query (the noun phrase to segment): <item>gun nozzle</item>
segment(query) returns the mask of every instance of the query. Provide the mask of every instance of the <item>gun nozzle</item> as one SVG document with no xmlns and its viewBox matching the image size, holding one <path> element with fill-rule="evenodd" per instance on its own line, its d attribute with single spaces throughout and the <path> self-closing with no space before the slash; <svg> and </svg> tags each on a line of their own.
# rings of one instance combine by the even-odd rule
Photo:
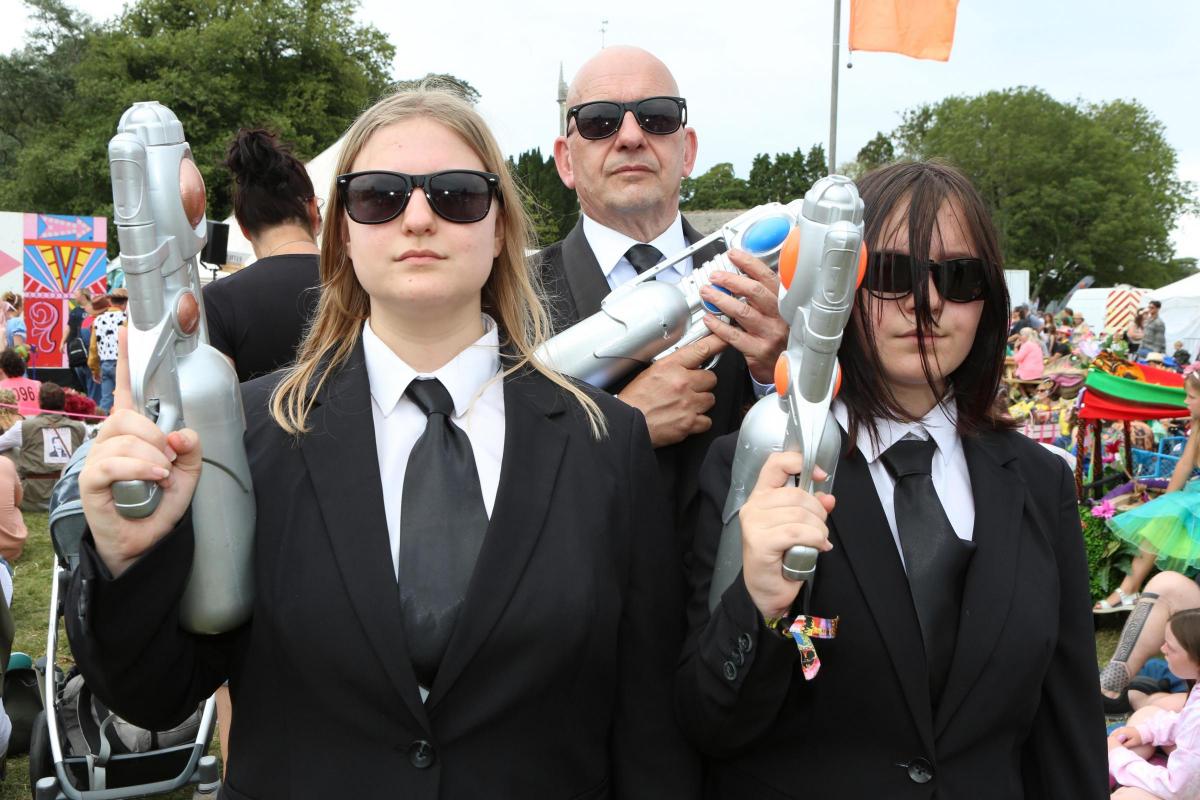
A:
<svg viewBox="0 0 1200 800">
<path fill-rule="evenodd" d="M 858 272 L 855 286 L 856 290 L 861 287 L 864 280 L 867 268 L 868 258 L 868 250 L 867 245 L 864 241 L 860 243 L 858 265 Z"/>
</svg>

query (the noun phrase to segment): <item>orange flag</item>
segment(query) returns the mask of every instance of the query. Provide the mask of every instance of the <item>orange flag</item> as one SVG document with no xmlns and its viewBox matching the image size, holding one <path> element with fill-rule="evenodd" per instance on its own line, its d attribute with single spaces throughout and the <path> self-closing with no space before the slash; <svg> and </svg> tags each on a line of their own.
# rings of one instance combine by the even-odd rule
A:
<svg viewBox="0 0 1200 800">
<path fill-rule="evenodd" d="M 920 59 L 947 61 L 953 42 L 957 4 L 957 0 L 851 0 L 849 50 L 893 52 Z"/>
</svg>

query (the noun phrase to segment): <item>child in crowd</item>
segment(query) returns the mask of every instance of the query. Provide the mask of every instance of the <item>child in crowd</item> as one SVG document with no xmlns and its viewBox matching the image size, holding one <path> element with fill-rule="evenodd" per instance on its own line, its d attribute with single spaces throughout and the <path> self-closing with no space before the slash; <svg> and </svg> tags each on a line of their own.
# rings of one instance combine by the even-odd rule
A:
<svg viewBox="0 0 1200 800">
<path fill-rule="evenodd" d="M 1191 418 L 1191 432 L 1164 494 L 1149 502 L 1112 517 L 1108 524 L 1114 535 L 1139 547 L 1141 552 L 1133 559 L 1130 572 L 1110 597 L 1097 604 L 1095 611 L 1130 610 L 1136 601 L 1138 592 L 1156 563 L 1160 569 L 1186 572 L 1189 568 L 1200 565 L 1200 480 L 1191 480 L 1193 471 L 1200 463 L 1200 370 L 1194 364 L 1185 373 L 1186 404 Z"/>
<path fill-rule="evenodd" d="M 1111 796 L 1116 800 L 1189 800 L 1200 796 L 1200 689 L 1194 685 L 1183 709 L 1177 713 L 1155 706 L 1147 706 L 1132 714 L 1128 724 L 1114 731 L 1108 739 L 1110 775 L 1122 787 Z M 1191 682 L 1200 677 L 1200 608 L 1176 612 L 1169 620 L 1162 649 L 1172 673 Z M 1166 765 L 1151 763 L 1151 759 L 1159 746 L 1168 754 Z"/>
<path fill-rule="evenodd" d="M 1186 366 L 1190 363 L 1191 357 L 1190 352 L 1185 349 L 1182 341 L 1176 341 L 1174 344 L 1174 352 L 1172 357 L 1177 367 L 1181 368 Z"/>
</svg>

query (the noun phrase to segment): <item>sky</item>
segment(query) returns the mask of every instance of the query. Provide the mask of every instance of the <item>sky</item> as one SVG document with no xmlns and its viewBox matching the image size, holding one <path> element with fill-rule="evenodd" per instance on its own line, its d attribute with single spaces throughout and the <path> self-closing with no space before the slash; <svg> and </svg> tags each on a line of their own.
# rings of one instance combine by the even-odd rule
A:
<svg viewBox="0 0 1200 800">
<path fill-rule="evenodd" d="M 634 44 L 655 53 L 671 68 L 688 103 L 689 121 L 700 138 L 695 176 L 719 162 L 730 162 L 744 179 L 756 154 L 787 152 L 821 143 L 828 147 L 834 0 L 742 0 L 736 3 L 696 2 L 685 12 L 668 0 L 613 0 L 597 5 L 546 0 L 499 3 L 489 0 L 401 4 L 391 0 L 362 0 L 357 18 L 384 31 L 397 48 L 393 76 L 406 79 L 443 71 L 467 80 L 482 93 L 480 106 L 506 153 L 514 154 L 537 147 L 549 155 L 558 126 L 556 98 L 560 63 L 568 82 L 577 68 L 604 44 Z M 1200 185 L 1200 3 L 1160 0 L 1131 3 L 1112 0 L 962 0 L 959 5 L 954 47 L 948 62 L 920 61 L 893 54 L 855 52 L 847 69 L 848 1 L 842 3 L 837 161 L 849 161 L 878 131 L 891 132 L 906 109 L 946 98 L 1020 86 L 1037 86 L 1061 101 L 1105 102 L 1122 98 L 1141 102 L 1164 125 L 1166 138 L 1179 155 L 1178 177 Z M 0 0 L 0 15 L 10 22 L 0 29 L 0 53 L 21 47 L 29 21 L 20 0 Z M 1200 217 L 1180 219 L 1173 238 L 1177 256 L 1200 257 Z M 76 4 L 100 21 L 120 13 L 121 0 L 90 0 Z"/>
</svg>

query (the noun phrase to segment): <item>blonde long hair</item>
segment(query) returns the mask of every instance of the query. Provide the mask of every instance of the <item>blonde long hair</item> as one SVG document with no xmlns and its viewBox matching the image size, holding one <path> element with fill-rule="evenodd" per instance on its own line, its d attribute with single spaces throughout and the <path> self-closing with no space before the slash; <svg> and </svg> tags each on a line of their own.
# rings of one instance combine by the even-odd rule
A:
<svg viewBox="0 0 1200 800">
<path fill-rule="evenodd" d="M 496 319 L 500 328 L 504 377 L 524 368 L 532 368 L 573 397 L 583 407 L 595 438 L 603 437 L 607 424 L 597 404 L 574 384 L 535 359 L 534 352 L 551 334 L 550 320 L 536 278 L 525 256 L 532 239 L 531 225 L 521 205 L 520 194 L 496 142 L 482 118 L 467 102 L 448 92 L 423 87 L 392 94 L 361 114 L 346 134 L 335 174 L 346 174 L 371 136 L 385 127 L 414 118 L 432 119 L 460 136 L 482 161 L 485 170 L 498 175 L 503 202 L 497 222 L 503 229 L 503 247 L 482 290 L 482 308 Z M 357 279 L 345 246 L 344 209 L 335 185 L 330 187 L 322 231 L 320 266 L 322 289 L 316 313 L 295 358 L 270 398 L 270 414 L 284 431 L 296 436 L 309 431 L 308 416 L 318 392 L 334 371 L 345 362 L 360 338 L 362 324 L 370 315 L 370 297 Z"/>
</svg>

